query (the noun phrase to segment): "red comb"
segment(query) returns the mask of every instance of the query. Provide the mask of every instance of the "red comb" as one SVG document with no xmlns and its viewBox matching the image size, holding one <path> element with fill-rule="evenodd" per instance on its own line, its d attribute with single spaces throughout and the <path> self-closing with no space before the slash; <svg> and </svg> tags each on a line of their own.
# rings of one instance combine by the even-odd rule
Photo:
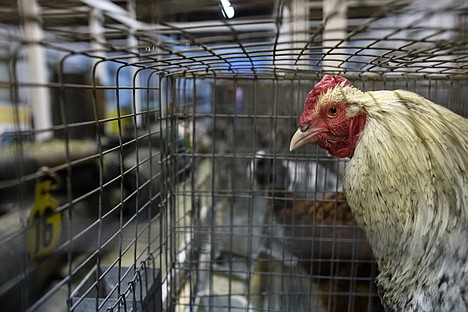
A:
<svg viewBox="0 0 468 312">
<path fill-rule="evenodd" d="M 336 76 L 325 75 L 313 88 L 308 94 L 305 102 L 304 111 L 299 121 L 299 126 L 302 126 L 308 123 L 311 119 L 311 114 L 313 111 L 319 96 L 330 89 L 335 87 L 341 84 L 344 86 L 349 86 L 350 82 L 345 78 L 340 76 L 334 75 Z"/>
</svg>

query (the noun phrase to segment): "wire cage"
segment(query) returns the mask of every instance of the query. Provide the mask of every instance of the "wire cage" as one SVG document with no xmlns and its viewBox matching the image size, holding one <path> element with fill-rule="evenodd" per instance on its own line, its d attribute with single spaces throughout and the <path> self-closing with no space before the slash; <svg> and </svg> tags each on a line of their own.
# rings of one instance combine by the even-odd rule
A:
<svg viewBox="0 0 468 312">
<path fill-rule="evenodd" d="M 341 180 L 346 161 L 333 158 L 315 146 L 289 152 L 289 138 L 296 128 L 307 92 L 325 74 L 341 74 L 362 90 L 408 89 L 467 117 L 468 43 L 468 6 L 465 0 L 390 0 L 260 0 L 203 0 L 192 2 L 177 0 L 20 0 L 14 3 L 3 1 L 0 10 L 0 301 L 3 311 L 383 311 L 373 279 L 379 274 L 363 231 L 356 225 L 343 193 Z"/>
</svg>

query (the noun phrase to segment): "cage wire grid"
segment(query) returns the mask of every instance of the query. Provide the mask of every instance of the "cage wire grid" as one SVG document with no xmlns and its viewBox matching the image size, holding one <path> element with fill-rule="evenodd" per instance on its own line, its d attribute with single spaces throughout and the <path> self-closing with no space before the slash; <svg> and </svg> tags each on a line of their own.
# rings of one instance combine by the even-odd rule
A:
<svg viewBox="0 0 468 312">
<path fill-rule="evenodd" d="M 314 146 L 289 153 L 289 139 L 296 127 L 306 94 L 324 74 L 341 74 L 362 90 L 408 89 L 467 117 L 468 31 L 468 4 L 461 0 L 344 1 L 270 0 L 198 1 L 189 5 L 184 1 L 102 0 L 20 0 L 16 2 L 0 1 L 0 167 L 0 303 L 6 311 L 383 311 L 374 283 L 378 272 L 365 236 L 355 223 L 342 192 L 341 180 L 346 161 L 333 158 Z M 231 8 L 236 14 L 228 19 Z"/>
</svg>

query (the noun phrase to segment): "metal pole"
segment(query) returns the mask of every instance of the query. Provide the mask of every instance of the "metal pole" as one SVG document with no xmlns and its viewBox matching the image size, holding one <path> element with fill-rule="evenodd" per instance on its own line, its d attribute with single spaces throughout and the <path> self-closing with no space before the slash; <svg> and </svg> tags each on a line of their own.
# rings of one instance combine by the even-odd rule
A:
<svg viewBox="0 0 468 312">
<path fill-rule="evenodd" d="M 45 39 L 41 25 L 40 14 L 40 8 L 35 0 L 19 0 L 18 5 L 23 23 L 24 38 L 27 43 L 27 60 L 30 73 L 24 76 L 25 79 L 29 79 L 27 82 L 32 84 L 29 94 L 29 102 L 31 109 L 36 133 L 35 137 L 37 141 L 41 141 L 52 138 L 53 132 L 50 130 L 52 126 L 52 115 L 49 90 L 47 87 L 48 79 L 48 71 L 45 50 L 41 43 Z"/>
<path fill-rule="evenodd" d="M 292 0 L 292 12 L 291 16 L 292 20 L 292 33 L 294 54 L 299 55 L 304 49 L 307 45 L 309 40 L 309 2 L 306 0 Z M 302 55 L 300 61 L 296 67 L 296 69 L 307 69 L 308 65 L 305 61 L 306 56 Z"/>
<path fill-rule="evenodd" d="M 324 71 L 328 71 L 337 72 L 344 71 L 345 50 L 346 48 L 343 41 L 346 37 L 347 17 L 347 0 L 323 0 L 323 21 L 324 25 L 323 38 L 324 54 L 323 67 Z"/>
<path fill-rule="evenodd" d="M 106 58 L 106 54 L 103 48 L 103 44 L 104 44 L 106 40 L 105 35 L 105 30 L 103 26 L 104 17 L 100 9 L 92 8 L 89 15 L 89 28 L 93 39 L 90 44 L 91 44 L 91 49 L 96 52 L 93 53 L 99 57 Z M 97 66 L 95 71 L 97 80 L 99 84 L 106 84 L 106 62 L 100 62 Z M 96 63 L 100 60 L 96 59 Z"/>
<path fill-rule="evenodd" d="M 137 87 L 140 87 L 140 78 L 138 75 L 138 67 L 132 66 L 131 69 L 131 81 L 134 81 L 134 85 L 135 91 L 133 100 L 135 105 L 134 104 L 135 109 L 134 114 L 137 114 L 136 119 L 136 126 L 139 127 L 142 125 L 142 116 L 140 113 L 142 112 L 141 93 L 142 91 Z M 134 33 L 135 33 L 135 29 L 130 29 L 127 39 L 128 44 L 131 52 L 138 54 L 138 40 Z M 131 18 L 136 20 L 136 4 L 133 0 L 128 0 L 128 10 Z M 132 59 L 132 62 L 137 62 L 138 58 L 136 57 Z"/>
</svg>

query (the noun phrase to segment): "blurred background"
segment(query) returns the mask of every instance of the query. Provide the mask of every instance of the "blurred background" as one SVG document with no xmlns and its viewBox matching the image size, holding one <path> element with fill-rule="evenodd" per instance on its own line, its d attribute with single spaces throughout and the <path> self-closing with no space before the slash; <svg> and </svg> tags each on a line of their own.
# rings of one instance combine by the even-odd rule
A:
<svg viewBox="0 0 468 312">
<path fill-rule="evenodd" d="M 468 3 L 463 0 L 258 0 L 199 0 L 191 2 L 179 0 L 0 0 L 0 310 L 6 311 L 383 311 L 373 280 L 379 274 L 364 234 L 356 225 L 342 190 L 342 175 L 347 161 L 331 157 L 313 145 L 289 153 L 289 139 L 296 129 L 307 92 L 326 74 L 342 74 L 361 90 L 402 89 L 414 91 L 467 117 L 468 29 Z"/>
</svg>

